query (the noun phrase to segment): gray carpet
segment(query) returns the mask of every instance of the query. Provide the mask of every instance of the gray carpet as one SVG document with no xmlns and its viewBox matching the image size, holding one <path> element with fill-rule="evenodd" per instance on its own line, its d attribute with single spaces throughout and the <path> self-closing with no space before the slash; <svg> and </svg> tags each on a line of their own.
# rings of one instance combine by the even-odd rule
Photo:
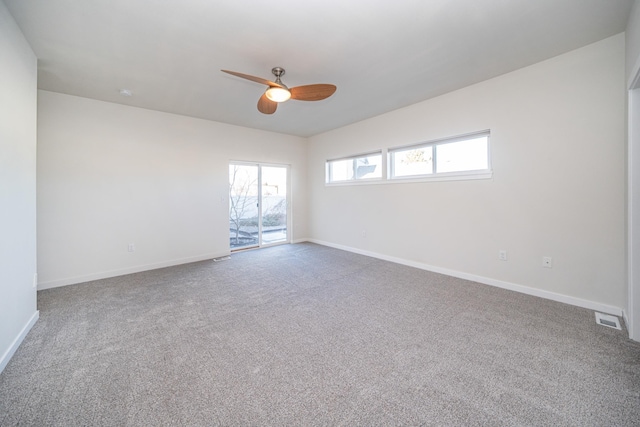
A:
<svg viewBox="0 0 640 427">
<path fill-rule="evenodd" d="M 640 345 L 625 338 L 627 333 L 597 325 L 591 311 L 312 244 L 297 244 L 233 254 L 230 260 L 217 263 L 207 261 L 43 291 L 38 294 L 40 318 L 0 377 L 0 425 L 73 426 L 203 425 L 248 426 L 375 426 L 379 425 L 542 426 L 640 426 Z"/>
</svg>

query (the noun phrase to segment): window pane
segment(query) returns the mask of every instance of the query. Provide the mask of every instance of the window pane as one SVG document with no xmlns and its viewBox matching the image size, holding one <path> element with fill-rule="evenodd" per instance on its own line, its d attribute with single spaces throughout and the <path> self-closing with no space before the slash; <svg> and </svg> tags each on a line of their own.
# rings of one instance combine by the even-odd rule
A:
<svg viewBox="0 0 640 427">
<path fill-rule="evenodd" d="M 249 165 L 229 164 L 229 209 L 230 243 L 230 249 L 254 246 L 258 245 L 258 165 Z"/>
<path fill-rule="evenodd" d="M 262 198 L 262 203 L 260 204 L 262 209 L 262 244 L 268 244 L 287 240 L 287 168 L 276 166 L 261 166 Z"/>
<path fill-rule="evenodd" d="M 477 138 L 445 144 L 436 145 L 437 152 L 436 169 L 436 173 L 479 170 L 488 169 L 488 136 L 483 136 Z"/>
<path fill-rule="evenodd" d="M 330 181 L 332 182 L 349 180 L 353 179 L 353 161 L 354 160 L 350 159 L 343 160 L 333 161 L 329 163 L 330 173 L 329 171 Z"/>
<path fill-rule="evenodd" d="M 381 154 L 378 154 L 369 156 L 356 159 L 356 179 L 360 179 L 381 178 L 382 174 L 381 160 Z"/>
<path fill-rule="evenodd" d="M 433 171 L 432 146 L 423 147 L 396 151 L 392 152 L 393 170 L 393 177 L 401 177 L 430 174 L 434 172 Z"/>
</svg>

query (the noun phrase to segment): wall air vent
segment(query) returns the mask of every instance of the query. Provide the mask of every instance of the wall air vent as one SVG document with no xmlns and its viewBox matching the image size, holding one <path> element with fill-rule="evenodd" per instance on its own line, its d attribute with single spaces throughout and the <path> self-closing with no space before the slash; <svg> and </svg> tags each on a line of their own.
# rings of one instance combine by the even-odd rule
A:
<svg viewBox="0 0 640 427">
<path fill-rule="evenodd" d="M 618 317 L 601 313 L 596 312 L 595 315 L 597 324 L 616 329 L 621 330 L 620 323 Z"/>
</svg>

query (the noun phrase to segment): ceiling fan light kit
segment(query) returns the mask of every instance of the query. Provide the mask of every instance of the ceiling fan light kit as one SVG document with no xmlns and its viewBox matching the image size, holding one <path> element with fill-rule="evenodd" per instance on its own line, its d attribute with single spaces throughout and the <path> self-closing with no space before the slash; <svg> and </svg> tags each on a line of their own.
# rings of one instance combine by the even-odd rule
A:
<svg viewBox="0 0 640 427">
<path fill-rule="evenodd" d="M 291 98 L 291 94 L 287 87 L 281 81 L 281 76 L 285 75 L 285 70 L 280 67 L 273 67 L 272 72 L 276 77 L 275 83 L 279 86 L 271 86 L 267 89 L 265 93 L 267 98 L 272 101 L 277 102 L 285 102 Z"/>
<path fill-rule="evenodd" d="M 291 94 L 289 90 L 285 88 L 275 87 L 271 87 L 266 90 L 266 97 L 272 101 L 277 102 L 285 102 L 291 98 Z"/>
<path fill-rule="evenodd" d="M 277 108 L 277 104 L 292 99 L 306 101 L 317 101 L 330 97 L 337 89 L 335 85 L 327 84 L 315 84 L 295 87 L 290 89 L 282 83 L 280 78 L 285 74 L 285 70 L 280 67 L 274 67 L 272 72 L 276 78 L 275 82 L 245 74 L 227 70 L 220 70 L 226 73 L 262 84 L 268 85 L 268 88 L 260 98 L 257 107 L 260 112 L 264 114 L 273 114 Z"/>
</svg>

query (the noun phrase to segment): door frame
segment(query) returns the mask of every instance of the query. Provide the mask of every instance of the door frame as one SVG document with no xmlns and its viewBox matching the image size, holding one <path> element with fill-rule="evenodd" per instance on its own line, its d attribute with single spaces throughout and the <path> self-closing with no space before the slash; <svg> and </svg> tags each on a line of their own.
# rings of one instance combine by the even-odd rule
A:
<svg viewBox="0 0 640 427">
<path fill-rule="evenodd" d="M 232 165 L 250 166 L 254 166 L 258 167 L 258 215 L 259 219 L 258 224 L 258 245 L 243 247 L 234 249 L 230 248 L 230 252 L 234 252 L 274 246 L 291 243 L 292 239 L 292 209 L 291 174 L 290 170 L 291 168 L 289 164 L 281 164 L 275 163 L 240 160 L 229 160 L 228 167 Z M 276 167 L 285 168 L 286 172 L 286 214 L 287 218 L 286 223 L 286 240 L 264 244 L 262 241 L 262 167 Z"/>
<path fill-rule="evenodd" d="M 635 72 L 628 85 L 628 96 L 627 125 L 628 129 L 627 144 L 627 276 L 628 294 L 627 309 L 624 316 L 630 339 L 640 342 L 640 68 L 636 67 Z"/>
</svg>

